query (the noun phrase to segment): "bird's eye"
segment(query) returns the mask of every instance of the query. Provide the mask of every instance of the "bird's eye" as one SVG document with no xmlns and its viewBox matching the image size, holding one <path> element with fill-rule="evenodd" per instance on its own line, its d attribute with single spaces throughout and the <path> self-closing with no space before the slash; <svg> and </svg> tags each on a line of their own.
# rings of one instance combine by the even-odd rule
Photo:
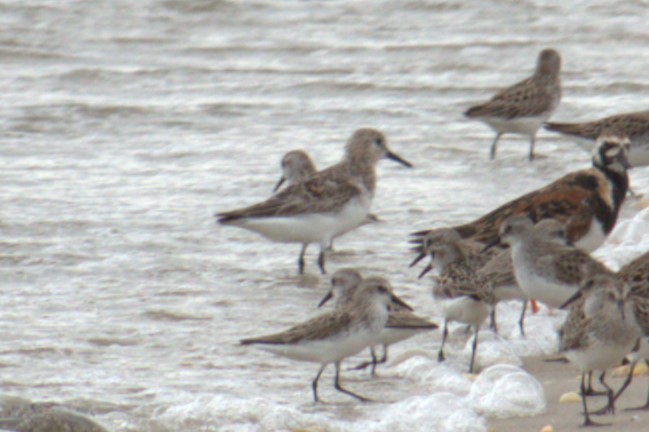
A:
<svg viewBox="0 0 649 432">
<path fill-rule="evenodd" d="M 381 293 L 387 293 L 387 288 L 385 286 L 379 285 L 378 287 L 378 291 Z"/>
<path fill-rule="evenodd" d="M 378 137 L 376 138 L 375 138 L 374 142 L 377 146 L 381 147 L 383 146 L 383 142 L 382 138 Z"/>
</svg>

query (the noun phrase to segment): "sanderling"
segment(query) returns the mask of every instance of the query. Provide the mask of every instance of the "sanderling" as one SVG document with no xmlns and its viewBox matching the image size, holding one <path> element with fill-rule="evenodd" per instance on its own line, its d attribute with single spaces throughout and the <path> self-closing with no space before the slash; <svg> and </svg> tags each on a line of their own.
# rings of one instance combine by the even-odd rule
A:
<svg viewBox="0 0 649 432">
<path fill-rule="evenodd" d="M 586 252 L 578 248 L 553 241 L 549 241 L 534 230 L 534 226 L 531 220 L 525 216 L 520 215 L 510 217 L 503 222 L 500 229 L 501 241 L 510 245 L 515 277 L 518 285 L 528 298 L 533 298 L 551 307 L 559 307 L 578 290 L 583 280 L 590 275 L 585 271 L 600 273 L 613 273 L 601 263 L 593 258 Z"/>
<path fill-rule="evenodd" d="M 410 267 L 414 266 L 426 256 L 430 256 L 431 259 L 427 266 L 423 269 L 419 276 L 420 279 L 427 273 L 433 269 L 434 265 L 433 255 L 431 253 L 431 247 L 438 243 L 446 243 L 451 242 L 455 243 L 460 250 L 468 265 L 477 270 L 487 263 L 489 260 L 498 254 L 498 250 L 490 249 L 485 251 L 485 244 L 468 239 L 463 239 L 455 229 L 451 228 L 437 228 L 431 230 L 421 239 L 410 240 L 410 243 L 419 245 L 411 249 L 420 253 L 411 263 Z"/>
<path fill-rule="evenodd" d="M 432 263 L 437 273 L 433 290 L 434 299 L 439 303 L 444 319 L 444 326 L 442 342 L 438 354 L 438 361 L 445 361 L 444 347 L 448 334 L 448 323 L 454 321 L 466 324 L 474 328 L 474 337 L 469 372 L 474 371 L 476 353 L 477 349 L 479 328 L 488 315 L 493 304 L 493 293 L 489 286 L 476 273 L 474 266 L 466 257 L 458 241 L 437 241 L 429 246 Z"/>
<path fill-rule="evenodd" d="M 387 362 L 389 346 L 407 339 L 419 333 L 437 328 L 438 325 L 412 313 L 412 308 L 395 295 L 389 282 L 385 281 L 385 285 L 390 287 L 393 302 L 391 306 L 388 321 L 380 336 L 379 342 L 383 347 L 383 356 L 378 360 L 373 346 L 370 349 L 372 361 L 363 363 L 354 369 L 361 369 L 371 366 L 373 375 L 378 364 Z M 342 269 L 335 272 L 332 278 L 331 289 L 320 303 L 319 307 L 326 303 L 329 299 L 334 299 L 336 308 L 344 307 L 352 301 L 355 292 L 362 282 L 362 276 L 354 269 Z"/>
<path fill-rule="evenodd" d="M 585 203 L 590 203 L 590 210 L 580 217 L 581 226 L 575 222 L 568 229 L 569 240 L 578 247 L 591 252 L 601 245 L 615 225 L 622 204 L 628 189 L 627 160 L 629 142 L 627 138 L 612 136 L 600 136 L 593 152 L 593 167 L 568 174 L 543 188 L 536 190 L 503 205 L 474 221 L 464 225 L 454 227 L 461 237 L 488 244 L 497 241 L 499 228 L 503 220 L 510 216 L 521 214 L 526 215 L 535 222 L 544 219 L 555 219 L 564 224 L 577 213 L 583 212 L 582 207 Z M 432 230 L 423 230 L 411 234 L 422 244 L 426 235 Z M 416 250 L 423 251 L 423 245 Z"/>
<path fill-rule="evenodd" d="M 628 356 L 631 361 L 630 372 L 625 382 L 615 396 L 616 400 L 632 381 L 635 366 L 639 361 L 644 360 L 649 366 L 649 251 L 622 267 L 617 274 L 617 278 L 630 287 L 630 295 L 633 302 L 633 308 L 636 320 L 643 334 L 639 344 Z M 630 408 L 630 410 L 649 410 L 649 392 L 646 401 L 644 405 L 634 408 Z"/>
<path fill-rule="evenodd" d="M 335 380 L 335 388 L 340 391 L 363 401 L 370 400 L 340 386 L 340 366 L 343 359 L 377 343 L 380 335 L 388 320 L 388 308 L 392 301 L 389 285 L 381 278 L 367 278 L 356 292 L 351 303 L 345 306 L 323 314 L 291 328 L 281 333 L 241 340 L 241 345 L 255 345 L 264 350 L 295 360 L 320 363 L 321 366 L 312 384 L 314 400 L 319 401 L 317 390 L 318 380 L 328 364 L 334 363 L 336 369 Z"/>
<path fill-rule="evenodd" d="M 581 387 L 584 415 L 584 426 L 598 425 L 590 419 L 586 401 L 586 374 L 595 370 L 602 371 L 600 382 L 606 387 L 608 395 L 608 411 L 615 412 L 613 390 L 604 381 L 604 375 L 607 369 L 620 363 L 636 343 L 641 332 L 635 320 L 629 287 L 611 274 L 598 274 L 585 280 L 578 291 L 561 306 L 566 307 L 580 298 L 584 300 L 574 303 L 560 333 L 560 352 L 565 353 L 566 357 L 582 370 Z"/>
<path fill-rule="evenodd" d="M 512 253 L 508 250 L 501 251 L 481 268 L 477 272 L 478 276 L 484 279 L 493 291 L 494 299 L 495 303 L 491 315 L 491 323 L 490 327 L 497 332 L 496 315 L 496 307 L 498 302 L 510 300 L 521 300 L 523 304 L 518 324 L 521 334 L 525 336 L 524 325 L 524 320 L 527 307 L 528 297 L 519 287 L 514 274 L 514 268 L 512 260 Z M 567 235 L 565 227 L 559 222 L 553 219 L 545 219 L 534 225 L 534 230 L 537 235 L 544 240 L 564 245 L 567 245 Z"/>
<path fill-rule="evenodd" d="M 341 162 L 316 174 L 307 181 L 288 187 L 263 202 L 246 208 L 217 214 L 218 223 L 236 226 L 256 232 L 275 242 L 292 242 L 301 243 L 302 247 L 298 262 L 300 275 L 304 270 L 304 254 L 309 243 L 317 242 L 321 245 L 318 263 L 321 272 L 325 273 L 325 251 L 332 239 L 361 225 L 368 215 L 374 193 L 376 182 L 375 164 L 381 159 L 386 157 L 409 167 L 411 164 L 389 150 L 384 135 L 373 129 L 359 129 L 351 137 L 345 147 L 346 154 Z"/>
<path fill-rule="evenodd" d="M 630 141 L 629 162 L 632 166 L 644 166 L 649 165 L 649 111 L 642 111 L 615 115 L 590 122 L 580 123 L 567 123 L 549 122 L 545 124 L 545 129 L 556 132 L 568 137 L 575 139 L 582 148 L 590 153 L 598 137 L 603 133 L 610 131 L 628 137 Z"/>
<path fill-rule="evenodd" d="M 280 178 L 273 191 L 276 192 L 286 181 L 288 186 L 298 184 L 312 177 L 317 171 L 313 162 L 308 153 L 303 150 L 293 150 L 286 153 L 283 157 L 281 161 L 282 176 Z"/>
<path fill-rule="evenodd" d="M 499 92 L 488 102 L 471 108 L 465 112 L 465 116 L 481 120 L 496 131 L 496 136 L 491 146 L 490 156 L 493 160 L 496 154 L 498 141 L 503 134 L 510 133 L 530 136 L 529 160 L 533 160 L 536 134 L 541 125 L 548 119 L 559 105 L 561 98 L 561 88 L 560 77 L 561 59 L 559 53 L 552 49 L 545 49 L 539 54 L 535 72 L 531 77 L 520 82 Z"/>
<path fill-rule="evenodd" d="M 274 194 L 286 181 L 289 186 L 301 183 L 309 179 L 315 175 L 317 170 L 311 158 L 308 153 L 302 150 L 294 150 L 285 154 L 281 161 L 282 175 L 274 189 Z M 376 215 L 369 213 L 359 226 L 380 222 L 380 220 Z M 333 237 L 328 246 L 327 250 L 333 250 Z M 347 231 L 338 235 L 338 237 L 344 235 Z"/>
</svg>

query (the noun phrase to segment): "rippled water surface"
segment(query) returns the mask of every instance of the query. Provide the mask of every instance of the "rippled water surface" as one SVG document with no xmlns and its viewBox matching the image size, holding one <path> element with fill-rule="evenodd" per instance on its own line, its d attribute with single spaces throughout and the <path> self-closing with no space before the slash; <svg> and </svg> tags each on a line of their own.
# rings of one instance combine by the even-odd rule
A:
<svg viewBox="0 0 649 432">
<path fill-rule="evenodd" d="M 410 353 L 420 359 L 387 368 L 373 381 L 363 373 L 346 373 L 348 387 L 385 402 L 362 405 L 331 389 L 331 371 L 324 375 L 320 392 L 330 404 L 312 405 L 309 384 L 318 367 L 278 358 L 236 345 L 240 338 L 278 330 L 312 315 L 328 281 L 316 272 L 316 247 L 309 250 L 306 277 L 295 276 L 298 245 L 275 245 L 247 231 L 215 226 L 212 213 L 251 204 L 268 196 L 279 175 L 279 159 L 288 149 L 307 148 L 320 168 L 338 161 L 346 138 L 358 127 L 371 126 L 384 131 L 393 150 L 415 163 L 413 171 L 384 160 L 380 163 L 378 188 L 372 209 L 385 223 L 367 226 L 339 239 L 329 269 L 352 266 L 389 277 L 398 291 L 424 314 L 436 316 L 428 281 L 418 281 L 409 264 L 408 231 L 469 221 L 501 203 L 589 164 L 589 156 L 569 141 L 541 131 L 536 162 L 528 164 L 526 139 L 513 136 L 502 140 L 497 161 L 486 160 L 492 132 L 482 124 L 465 121 L 460 113 L 496 90 L 531 73 L 538 50 L 551 45 L 563 54 L 564 99 L 554 119 L 583 119 L 646 108 L 649 36 L 647 2 L 453 1 L 236 1 L 200 0 L 24 1 L 0 1 L 0 82 L 2 86 L 0 164 L 0 386 L 5 394 L 58 402 L 88 412 L 116 431 L 280 430 L 317 426 L 330 430 L 415 430 L 411 418 L 444 430 L 486 430 L 479 412 L 461 403 L 471 384 L 458 373 L 466 367 L 463 332 L 453 334 L 450 365 L 443 370 L 425 356 L 437 348 L 440 335 L 421 336 L 391 350 L 394 357 Z M 617 266 L 642 249 L 639 234 L 600 253 Z M 637 192 L 649 187 L 647 171 L 639 168 L 631 176 Z M 441 405 L 463 413 L 458 419 L 433 413 Z M 452 382 L 423 377 L 426 371 L 445 372 Z M 622 220 L 632 218 L 638 209 L 628 206 Z M 534 343 L 528 343 L 513 355 L 522 356 Z M 431 414 L 417 418 L 416 408 Z"/>
</svg>

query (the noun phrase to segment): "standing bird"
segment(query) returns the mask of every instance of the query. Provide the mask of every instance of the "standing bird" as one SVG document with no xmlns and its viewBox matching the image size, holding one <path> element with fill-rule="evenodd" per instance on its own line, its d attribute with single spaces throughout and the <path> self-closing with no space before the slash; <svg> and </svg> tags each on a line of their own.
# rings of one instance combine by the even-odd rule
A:
<svg viewBox="0 0 649 432">
<path fill-rule="evenodd" d="M 541 125 L 549 118 L 559 105 L 561 100 L 561 84 L 560 79 L 561 57 L 555 49 L 545 49 L 539 54 L 535 71 L 533 75 L 526 79 L 500 91 L 486 103 L 472 107 L 464 113 L 466 117 L 482 121 L 496 131 L 496 136 L 491 146 L 490 157 L 493 161 L 496 155 L 498 141 L 503 134 L 510 133 L 525 135 L 530 137 L 529 161 L 534 160 L 534 153 L 536 134 Z"/>
<path fill-rule="evenodd" d="M 610 116 L 590 122 L 580 123 L 566 123 L 550 122 L 546 123 L 545 128 L 550 131 L 557 132 L 567 137 L 572 138 L 586 151 L 590 152 L 595 144 L 596 140 L 603 132 L 610 131 L 628 137 L 630 141 L 629 161 L 632 166 L 644 166 L 649 165 L 649 111 L 643 111 L 639 112 L 627 113 Z"/>
<path fill-rule="evenodd" d="M 321 366 L 312 384 L 313 395 L 316 403 L 320 400 L 317 392 L 318 380 L 328 364 L 334 363 L 336 370 L 334 385 L 337 390 L 363 401 L 370 400 L 340 386 L 340 366 L 343 359 L 353 355 L 378 342 L 379 336 L 388 321 L 388 308 L 392 301 L 388 285 L 380 278 L 367 279 L 357 291 L 351 303 L 345 307 L 335 309 L 293 327 L 281 333 L 241 340 L 241 345 L 255 345 L 269 352 L 295 360 L 319 363 Z"/>
<path fill-rule="evenodd" d="M 528 298 L 533 298 L 551 307 L 559 307 L 577 292 L 584 279 L 594 273 L 613 274 L 604 265 L 590 256 L 587 252 L 575 247 L 562 244 L 545 238 L 535 229 L 531 220 L 524 216 L 520 215 L 511 217 L 504 221 L 500 228 L 501 241 L 510 246 L 514 273 L 518 285 Z"/>
<path fill-rule="evenodd" d="M 438 328 L 437 324 L 431 322 L 412 313 L 412 308 L 396 296 L 387 282 L 393 299 L 390 309 L 389 317 L 385 327 L 381 333 L 379 342 L 383 347 L 383 355 L 381 359 L 377 359 L 374 347 L 370 347 L 371 361 L 362 363 L 354 369 L 363 369 L 371 365 L 371 372 L 373 376 L 377 365 L 387 362 L 388 356 L 388 347 L 425 331 L 429 331 Z M 344 307 L 351 303 L 357 290 L 362 285 L 362 275 L 353 269 L 342 269 L 335 272 L 331 281 L 331 289 L 318 305 L 320 307 L 333 298 L 336 308 Z"/>
<path fill-rule="evenodd" d="M 622 386 L 615 395 L 615 401 L 619 397 L 632 381 L 635 366 L 638 361 L 644 360 L 649 367 L 649 252 L 646 253 L 635 259 L 621 268 L 617 274 L 617 278 L 630 287 L 630 296 L 633 303 L 633 309 L 637 323 L 639 325 L 643 335 L 637 347 L 628 356 L 632 361 L 628 377 Z M 629 410 L 649 410 L 649 392 L 645 404 Z"/>
<path fill-rule="evenodd" d="M 276 192 L 287 181 L 289 186 L 301 183 L 314 175 L 317 171 L 315 166 L 308 153 L 302 150 L 293 150 L 286 153 L 283 157 L 281 161 L 282 176 L 280 178 L 273 191 Z"/>
<path fill-rule="evenodd" d="M 602 371 L 600 381 L 608 389 L 608 410 L 614 412 L 614 399 L 612 389 L 603 382 L 604 373 L 609 368 L 619 364 L 636 343 L 641 332 L 634 318 L 632 302 L 629 297 L 629 287 L 610 274 L 598 274 L 586 280 L 578 291 L 562 305 L 562 308 L 576 302 L 571 309 L 563 327 L 560 332 L 560 352 L 565 353 L 566 357 L 582 371 L 581 387 L 584 422 L 582 426 L 595 426 L 599 425 L 590 419 L 586 401 L 586 374 L 595 370 Z M 582 297 L 583 301 L 575 302 Z"/>
<path fill-rule="evenodd" d="M 568 174 L 540 189 L 533 191 L 503 205 L 474 221 L 454 228 L 462 238 L 488 244 L 498 240 L 500 226 L 503 220 L 513 215 L 525 215 L 535 222 L 548 218 L 555 219 L 564 224 L 576 214 L 582 213 L 578 220 L 568 226 L 568 240 L 578 247 L 590 252 L 594 250 L 602 244 L 615 225 L 621 207 L 627 193 L 629 183 L 627 174 L 629 142 L 627 138 L 611 135 L 605 135 L 598 138 L 597 144 L 593 152 L 593 167 Z M 422 252 L 425 236 L 432 230 L 422 230 L 412 234 L 421 246 L 414 250 Z M 582 207 L 586 204 L 590 206 L 587 212 L 582 212 Z"/>
<path fill-rule="evenodd" d="M 308 153 L 302 150 L 294 150 L 286 153 L 281 161 L 282 175 L 274 189 L 274 193 L 287 181 L 289 186 L 301 183 L 309 179 L 315 175 L 317 171 L 313 162 Z M 359 226 L 379 222 L 380 220 L 376 215 L 369 213 Z M 333 250 L 333 238 L 326 249 Z M 343 235 L 347 232 L 345 232 L 338 235 Z"/>
<path fill-rule="evenodd" d="M 236 226 L 256 232 L 273 241 L 288 243 L 301 243 L 302 247 L 298 261 L 299 274 L 304 274 L 304 256 L 308 243 L 317 242 L 321 245 L 318 263 L 321 273 L 325 273 L 325 252 L 332 239 L 359 226 L 366 219 L 373 200 L 376 183 L 375 165 L 380 159 L 389 158 L 408 167 L 413 166 L 390 150 L 383 134 L 375 129 L 359 129 L 351 137 L 345 147 L 345 155 L 339 163 L 317 173 L 307 181 L 290 186 L 260 203 L 241 209 L 217 214 L 217 223 Z"/>
<path fill-rule="evenodd" d="M 498 302 L 509 300 L 522 300 L 522 309 L 518 324 L 521 334 L 525 336 L 524 325 L 524 321 L 527 308 L 527 303 L 529 299 L 526 293 L 522 291 L 517 282 L 514 272 L 514 267 L 510 250 L 503 250 L 490 260 L 484 266 L 479 269 L 477 273 L 479 277 L 483 278 L 493 291 L 495 304 L 491 312 L 491 322 L 490 327 L 497 332 L 496 315 L 496 307 Z M 567 245 L 567 235 L 565 227 L 559 222 L 553 219 L 543 219 L 534 226 L 534 231 L 541 239 L 563 245 Z"/>
<path fill-rule="evenodd" d="M 438 354 L 438 361 L 445 361 L 444 347 L 448 334 L 448 323 L 454 321 L 469 325 L 474 328 L 474 336 L 469 371 L 474 371 L 478 340 L 478 334 L 481 325 L 487 317 L 493 304 L 493 293 L 489 286 L 477 275 L 474 267 L 463 251 L 460 241 L 440 241 L 430 245 L 429 251 L 434 268 L 437 273 L 433 290 L 433 297 L 440 306 L 444 317 L 444 327 L 442 341 Z"/>
</svg>

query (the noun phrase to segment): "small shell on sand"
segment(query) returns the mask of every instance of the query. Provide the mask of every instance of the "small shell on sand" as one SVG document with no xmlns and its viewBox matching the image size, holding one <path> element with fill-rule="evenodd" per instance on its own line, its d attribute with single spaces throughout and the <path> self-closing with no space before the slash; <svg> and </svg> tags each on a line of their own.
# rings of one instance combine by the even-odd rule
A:
<svg viewBox="0 0 649 432">
<path fill-rule="evenodd" d="M 649 367 L 644 363 L 639 363 L 635 366 L 634 371 L 634 377 L 642 377 L 649 376 Z M 625 365 L 616 368 L 612 371 L 611 376 L 616 377 L 627 377 L 629 373 L 630 365 Z"/>
<path fill-rule="evenodd" d="M 554 429 L 552 425 L 546 425 L 539 431 L 542 432 L 554 432 Z"/>
<path fill-rule="evenodd" d="M 577 403 L 581 402 L 581 396 L 576 392 L 570 392 L 563 394 L 559 399 L 559 403 Z"/>
</svg>

